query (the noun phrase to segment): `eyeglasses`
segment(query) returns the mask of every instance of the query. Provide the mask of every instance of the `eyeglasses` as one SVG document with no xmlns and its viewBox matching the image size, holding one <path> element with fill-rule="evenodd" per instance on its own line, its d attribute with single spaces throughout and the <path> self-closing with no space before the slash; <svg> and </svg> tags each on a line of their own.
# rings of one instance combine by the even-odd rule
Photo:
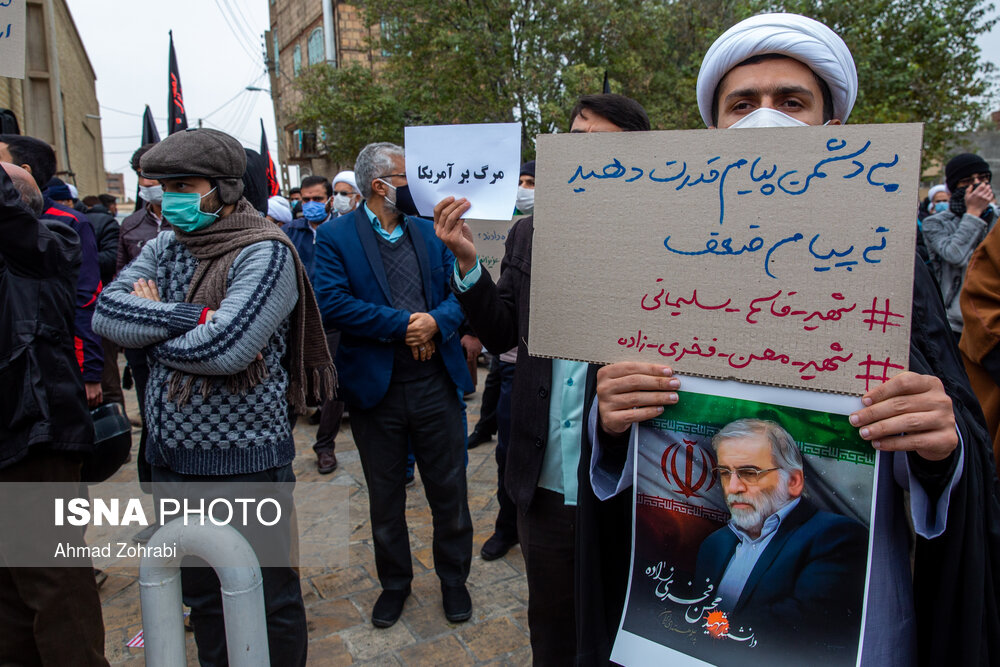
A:
<svg viewBox="0 0 1000 667">
<path fill-rule="evenodd" d="M 957 182 L 957 187 L 967 187 L 976 183 L 982 183 L 991 184 L 991 174 L 985 172 L 971 175 L 962 179 Z"/>
<path fill-rule="evenodd" d="M 778 470 L 780 468 L 761 469 L 750 466 L 733 469 L 722 467 L 715 467 L 711 471 L 720 478 L 721 482 L 725 485 L 729 483 L 731 476 L 735 473 L 738 479 L 746 484 L 755 485 L 759 482 L 761 476 L 772 471 Z"/>
<path fill-rule="evenodd" d="M 393 174 L 389 174 L 378 177 L 378 178 L 383 179 L 395 177 L 406 177 L 406 173 L 397 173 Z"/>
<path fill-rule="evenodd" d="M 343 196 L 351 196 L 354 194 L 353 191 L 334 191 L 334 196 L 340 195 Z"/>
<path fill-rule="evenodd" d="M 314 196 L 310 197 L 303 197 L 302 200 L 304 202 L 312 202 L 325 203 L 328 198 L 323 196 Z"/>
</svg>

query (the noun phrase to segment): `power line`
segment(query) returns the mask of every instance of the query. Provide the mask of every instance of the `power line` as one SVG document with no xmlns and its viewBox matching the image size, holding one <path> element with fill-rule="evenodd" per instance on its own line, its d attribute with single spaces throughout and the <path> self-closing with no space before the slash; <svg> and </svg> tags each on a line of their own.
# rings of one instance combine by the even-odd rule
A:
<svg viewBox="0 0 1000 667">
<path fill-rule="evenodd" d="M 244 34 L 240 33 L 234 26 L 227 12 L 224 10 L 220 0 L 215 0 L 216 5 L 223 17 L 230 31 L 243 51 L 248 54 L 252 61 L 256 63 L 259 58 L 263 64 L 261 55 L 253 53 L 246 44 L 247 38 Z M 255 41 L 252 38 L 248 41 Z"/>
</svg>

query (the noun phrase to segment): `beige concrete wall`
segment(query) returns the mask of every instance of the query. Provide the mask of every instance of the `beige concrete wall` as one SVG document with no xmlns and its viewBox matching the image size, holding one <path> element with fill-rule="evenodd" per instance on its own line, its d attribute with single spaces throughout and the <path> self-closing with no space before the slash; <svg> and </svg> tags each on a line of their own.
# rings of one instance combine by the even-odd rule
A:
<svg viewBox="0 0 1000 667">
<path fill-rule="evenodd" d="M 48 0 L 29 0 L 27 78 L 23 80 L 0 78 L 0 106 L 12 109 L 17 116 L 21 132 L 47 141 L 55 146 L 59 132 L 65 137 L 68 161 L 56 149 L 58 170 L 61 178 L 76 185 L 82 196 L 102 193 L 106 189 L 100 121 L 100 110 L 96 95 L 95 74 L 71 16 L 64 0 L 53 0 L 55 27 L 54 41 L 58 54 L 60 95 L 64 116 L 64 127 L 59 127 L 51 92 L 54 85 L 54 71 L 49 62 Z"/>
</svg>

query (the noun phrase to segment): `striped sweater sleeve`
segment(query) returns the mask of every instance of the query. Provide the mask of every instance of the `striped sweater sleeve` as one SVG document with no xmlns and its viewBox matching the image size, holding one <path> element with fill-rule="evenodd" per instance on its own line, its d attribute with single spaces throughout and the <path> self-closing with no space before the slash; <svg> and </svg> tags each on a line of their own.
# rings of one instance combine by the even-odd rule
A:
<svg viewBox="0 0 1000 667">
<path fill-rule="evenodd" d="M 285 245 L 277 241 L 266 241 L 248 246 L 237 257 L 232 266 L 232 278 L 225 297 L 210 322 L 195 327 L 183 334 L 150 348 L 151 355 L 165 366 L 186 372 L 207 375 L 229 375 L 244 370 L 267 345 L 270 338 L 292 311 L 298 299 L 298 290 L 294 256 Z"/>
<path fill-rule="evenodd" d="M 157 259 L 164 245 L 173 238 L 173 234 L 163 234 L 144 246 L 138 257 L 118 274 L 117 278 L 102 291 L 91 323 L 95 332 L 123 347 L 133 349 L 142 348 L 177 336 L 197 326 L 204 306 L 199 304 L 157 302 L 132 295 L 133 284 L 141 278 L 155 281 L 157 276 Z"/>
</svg>

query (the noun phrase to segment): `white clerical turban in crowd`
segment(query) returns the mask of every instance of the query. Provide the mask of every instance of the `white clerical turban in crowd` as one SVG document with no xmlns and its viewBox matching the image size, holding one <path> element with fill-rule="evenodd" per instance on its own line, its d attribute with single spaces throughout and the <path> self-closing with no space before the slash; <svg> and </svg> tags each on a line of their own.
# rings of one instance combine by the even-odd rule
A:
<svg viewBox="0 0 1000 667">
<path fill-rule="evenodd" d="M 929 190 L 928 197 L 929 199 L 933 200 L 934 196 L 940 192 L 943 192 L 950 195 L 950 192 L 945 184 L 939 184 L 934 186 Z"/>
<path fill-rule="evenodd" d="M 856 99 L 858 86 L 857 71 L 852 55 L 843 40 L 824 24 L 801 15 L 786 13 L 769 13 L 748 18 L 730 28 L 718 38 L 705 55 L 697 80 L 697 98 L 700 111 L 706 126 L 712 126 L 712 103 L 719 83 L 730 70 L 741 62 L 754 56 L 768 54 L 786 55 L 805 64 L 828 85 L 832 96 L 834 117 L 846 123 Z"/>
<path fill-rule="evenodd" d="M 292 214 L 290 204 L 288 200 L 281 196 L 273 196 L 268 199 L 268 210 L 267 215 L 274 220 L 283 224 L 288 224 L 292 222 Z"/>
<path fill-rule="evenodd" d="M 356 194 L 361 194 L 356 183 L 355 171 L 340 171 L 332 181 L 332 185 L 336 185 L 338 183 L 346 183 L 352 187 Z"/>
</svg>

